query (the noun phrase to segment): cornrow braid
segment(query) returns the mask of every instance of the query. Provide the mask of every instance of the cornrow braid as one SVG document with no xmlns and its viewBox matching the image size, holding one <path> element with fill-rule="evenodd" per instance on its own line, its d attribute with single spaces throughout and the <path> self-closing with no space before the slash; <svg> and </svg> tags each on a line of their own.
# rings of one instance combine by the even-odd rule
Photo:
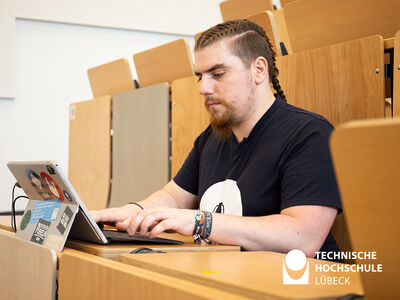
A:
<svg viewBox="0 0 400 300">
<path fill-rule="evenodd" d="M 262 28 L 250 20 L 244 19 L 237 20 L 229 21 L 214 26 L 201 34 L 201 35 L 196 42 L 195 50 L 201 49 L 225 38 L 234 38 L 232 42 L 232 52 L 240 58 L 248 67 L 257 57 L 262 56 L 267 60 L 268 66 L 268 70 L 270 82 L 277 93 L 286 101 L 286 98 L 278 80 L 279 71 L 276 66 L 275 61 L 275 53 L 269 39 Z"/>
</svg>

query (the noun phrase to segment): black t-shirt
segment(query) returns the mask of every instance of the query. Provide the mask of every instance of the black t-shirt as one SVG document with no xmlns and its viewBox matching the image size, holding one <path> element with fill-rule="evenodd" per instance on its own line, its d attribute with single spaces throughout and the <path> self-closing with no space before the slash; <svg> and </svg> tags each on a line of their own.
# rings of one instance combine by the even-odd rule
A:
<svg viewBox="0 0 400 300">
<path fill-rule="evenodd" d="M 238 143 L 234 135 L 227 141 L 223 142 L 219 141 L 210 126 L 196 139 L 194 146 L 183 165 L 174 179 L 175 183 L 185 190 L 198 196 L 200 208 L 204 210 L 224 213 L 241 216 L 262 216 L 280 213 L 285 208 L 301 205 L 316 205 L 337 207 L 341 213 L 342 208 L 331 160 L 329 149 L 329 137 L 334 127 L 322 116 L 289 105 L 277 95 L 273 104 L 257 123 L 247 138 Z M 338 251 L 338 247 L 330 233 L 320 251 Z"/>
</svg>

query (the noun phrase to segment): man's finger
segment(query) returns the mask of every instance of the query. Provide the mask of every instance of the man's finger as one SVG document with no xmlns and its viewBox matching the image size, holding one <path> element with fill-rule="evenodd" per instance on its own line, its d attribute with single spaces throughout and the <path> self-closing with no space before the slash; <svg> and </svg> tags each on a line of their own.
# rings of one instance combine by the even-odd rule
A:
<svg viewBox="0 0 400 300">
<path fill-rule="evenodd" d="M 160 222 L 151 230 L 150 234 L 150 238 L 152 238 L 158 235 L 163 232 L 164 232 L 173 228 L 172 225 L 171 220 L 169 219 L 165 219 Z"/>
<path fill-rule="evenodd" d="M 142 221 L 145 216 L 145 212 L 141 212 L 143 213 L 139 213 L 135 218 L 131 219 L 129 224 L 127 228 L 127 233 L 132 236 L 135 234 L 138 229 L 138 228 Z"/>
<path fill-rule="evenodd" d="M 149 227 L 153 225 L 156 222 L 158 222 L 164 219 L 165 217 L 163 213 L 159 211 L 155 212 L 152 212 L 146 215 L 142 221 L 139 227 L 140 227 L 140 233 L 141 235 L 145 235 L 149 230 Z"/>
</svg>

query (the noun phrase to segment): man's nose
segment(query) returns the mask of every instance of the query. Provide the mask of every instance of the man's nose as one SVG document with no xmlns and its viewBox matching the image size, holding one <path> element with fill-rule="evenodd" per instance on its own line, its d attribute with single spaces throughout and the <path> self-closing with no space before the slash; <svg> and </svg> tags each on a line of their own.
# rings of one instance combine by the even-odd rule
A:
<svg viewBox="0 0 400 300">
<path fill-rule="evenodd" d="M 200 80 L 199 93 L 204 96 L 208 96 L 214 94 L 214 87 L 211 81 L 206 78 L 203 77 L 201 81 Z"/>
</svg>

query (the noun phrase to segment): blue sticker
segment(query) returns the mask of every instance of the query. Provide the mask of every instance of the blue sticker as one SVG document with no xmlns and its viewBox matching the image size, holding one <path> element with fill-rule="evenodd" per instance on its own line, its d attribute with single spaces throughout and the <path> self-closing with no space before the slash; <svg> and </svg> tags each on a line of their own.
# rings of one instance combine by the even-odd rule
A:
<svg viewBox="0 0 400 300">
<path fill-rule="evenodd" d="M 46 201 L 40 201 L 35 204 L 33 209 L 32 211 L 32 215 L 30 220 L 29 223 L 36 223 L 41 219 L 48 221 L 53 221 L 57 219 L 60 209 L 61 204 L 58 200 L 58 202 Z"/>
<path fill-rule="evenodd" d="M 69 193 L 67 191 L 63 190 L 63 193 L 65 197 L 68 201 L 73 202 L 73 200 Z"/>
</svg>

